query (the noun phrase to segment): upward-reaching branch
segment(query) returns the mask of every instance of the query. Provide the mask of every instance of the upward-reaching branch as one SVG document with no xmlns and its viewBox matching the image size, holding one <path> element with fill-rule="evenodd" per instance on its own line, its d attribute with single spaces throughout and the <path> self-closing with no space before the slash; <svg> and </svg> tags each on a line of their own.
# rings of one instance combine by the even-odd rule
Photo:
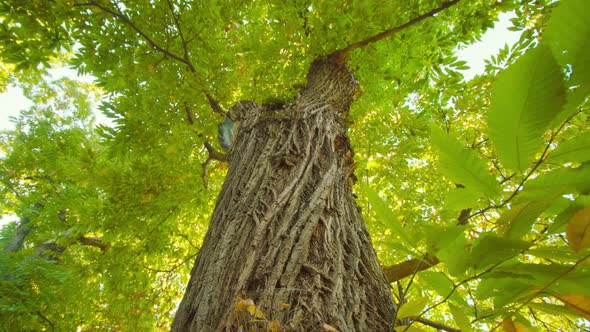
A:
<svg viewBox="0 0 590 332">
<path fill-rule="evenodd" d="M 417 17 L 401 25 L 382 32 L 378 34 L 361 41 L 351 44 L 343 49 L 335 51 L 332 56 L 335 62 L 339 64 L 344 64 L 346 61 L 349 54 L 354 50 L 358 48 L 362 48 L 368 45 L 393 35 L 434 15 L 458 3 L 461 0 L 452 0 L 444 3 L 439 7 Z"/>
<path fill-rule="evenodd" d="M 141 30 L 136 24 L 115 5 L 116 11 L 112 9 L 108 8 L 93 0 L 83 4 L 79 4 L 76 6 L 94 6 L 120 20 L 131 28 L 144 39 L 154 48 L 165 55 L 186 65 L 192 73 L 197 73 L 196 68 L 190 60 L 187 43 L 178 18 L 174 12 L 174 7 L 171 1 L 167 0 L 175 25 L 178 30 L 183 49 L 183 56 L 180 56 L 157 44 L 154 40 Z M 225 112 L 214 97 L 208 92 L 206 88 L 202 87 L 201 89 L 207 98 L 212 109 L 215 112 L 223 115 Z M 187 107 L 187 116 L 190 124 L 192 124 L 192 116 L 189 109 Z"/>
<path fill-rule="evenodd" d="M 179 56 L 171 52 L 158 44 L 134 24 L 129 17 L 127 17 L 117 6 L 117 12 L 111 9 L 106 7 L 95 1 L 92 0 L 87 3 L 81 5 L 93 6 L 98 8 L 105 12 L 110 14 L 114 17 L 122 21 L 131 28 L 142 37 L 154 48 L 160 52 L 171 58 L 183 63 L 188 67 L 191 72 L 197 72 L 194 66 L 189 59 Z"/>
</svg>

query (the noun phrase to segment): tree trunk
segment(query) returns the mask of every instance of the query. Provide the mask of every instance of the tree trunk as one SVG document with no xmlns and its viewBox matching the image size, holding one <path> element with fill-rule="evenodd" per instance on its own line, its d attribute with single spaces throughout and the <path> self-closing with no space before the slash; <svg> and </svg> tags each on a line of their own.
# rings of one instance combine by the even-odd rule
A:
<svg viewBox="0 0 590 332">
<path fill-rule="evenodd" d="M 316 331 L 336 329 L 340 331 L 391 331 L 395 309 L 388 284 L 380 267 L 359 210 L 352 196 L 351 186 L 354 180 L 353 153 L 347 135 L 346 119 L 350 105 L 359 91 L 358 85 L 348 70 L 330 59 L 313 63 L 308 76 L 308 83 L 293 103 L 275 111 L 253 102 L 239 102 L 229 111 L 242 123 L 229 156 L 229 170 L 217 202 L 210 226 L 192 272 L 191 279 L 174 321 L 172 331 L 248 331 L 253 330 Z"/>
</svg>

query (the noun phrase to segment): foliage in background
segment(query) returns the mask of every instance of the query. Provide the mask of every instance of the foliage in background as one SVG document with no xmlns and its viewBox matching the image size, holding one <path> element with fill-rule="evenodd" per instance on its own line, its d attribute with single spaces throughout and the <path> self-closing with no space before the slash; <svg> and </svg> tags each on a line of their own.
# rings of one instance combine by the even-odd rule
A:
<svg viewBox="0 0 590 332">
<path fill-rule="evenodd" d="M 2 133 L 0 168 L 0 213 L 17 215 L 19 222 L 2 227 L 0 242 L 0 321 L 3 329 L 42 330 L 167 330 L 204 234 L 226 169 L 223 163 L 212 162 L 204 179 L 201 164 L 208 158 L 204 142 L 214 142 L 220 117 L 211 110 L 206 94 L 212 95 L 226 107 L 241 99 L 280 104 L 293 98 L 313 59 L 402 23 L 440 5 L 441 1 L 344 1 L 340 7 L 328 1 L 129 1 L 0 1 L 1 83 L 19 85 L 35 105 L 15 119 L 16 129 Z M 524 331 L 528 328 L 577 330 L 590 316 L 589 268 L 590 224 L 590 144 L 587 96 L 590 90 L 590 37 L 589 6 L 585 0 L 531 1 L 461 1 L 457 6 L 354 54 L 350 65 L 364 92 L 351 111 L 350 127 L 360 183 L 357 194 L 377 252 L 386 268 L 411 258 L 435 257 L 437 264 L 424 272 L 416 270 L 391 289 L 401 306 L 397 318 L 410 318 L 413 330 L 428 330 L 422 319 L 467 331 L 502 327 L 508 331 Z M 502 12 L 514 11 L 513 29 L 522 32 L 519 42 L 505 47 L 488 61 L 485 73 L 469 81 L 463 79 L 465 64 L 453 55 L 457 47 L 476 41 Z M 47 74 L 50 65 L 64 64 L 96 78 L 94 84 L 54 78 Z M 95 125 L 92 109 L 97 107 L 114 125 Z"/>
</svg>

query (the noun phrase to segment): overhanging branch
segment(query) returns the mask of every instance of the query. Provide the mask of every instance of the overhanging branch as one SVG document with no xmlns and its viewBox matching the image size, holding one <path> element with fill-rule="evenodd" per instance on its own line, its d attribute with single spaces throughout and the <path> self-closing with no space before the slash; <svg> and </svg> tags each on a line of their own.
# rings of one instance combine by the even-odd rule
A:
<svg viewBox="0 0 590 332">
<path fill-rule="evenodd" d="M 176 60 L 184 64 L 188 67 L 191 72 L 197 72 L 193 64 L 188 58 L 179 56 L 171 52 L 158 44 L 131 21 L 131 19 L 124 14 L 115 4 L 117 11 L 110 9 L 95 1 L 89 1 L 89 3 L 79 4 L 79 6 L 93 6 L 107 13 L 120 20 L 124 23 L 131 28 L 144 39 L 154 48 L 160 52 L 171 58 Z"/>
<path fill-rule="evenodd" d="M 426 254 L 422 259 L 414 258 L 394 265 L 386 266 L 382 268 L 385 274 L 387 279 L 390 283 L 395 282 L 412 275 L 416 273 L 427 269 L 439 263 L 440 262 L 438 258 L 434 256 Z"/>
<path fill-rule="evenodd" d="M 438 13 L 458 3 L 461 0 L 452 0 L 444 3 L 439 7 L 417 17 L 401 25 L 382 32 L 366 39 L 352 44 L 343 49 L 336 51 L 331 55 L 337 64 L 344 64 L 346 61 L 349 54 L 354 50 L 359 48 L 363 48 L 373 43 L 391 36 L 430 17 L 432 17 Z"/>
</svg>

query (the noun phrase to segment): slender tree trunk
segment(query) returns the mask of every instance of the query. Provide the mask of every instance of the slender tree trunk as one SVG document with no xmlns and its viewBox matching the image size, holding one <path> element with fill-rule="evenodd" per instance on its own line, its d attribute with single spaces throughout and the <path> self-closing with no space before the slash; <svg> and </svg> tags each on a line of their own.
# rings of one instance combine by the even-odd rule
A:
<svg viewBox="0 0 590 332">
<path fill-rule="evenodd" d="M 229 157 L 229 171 L 218 199 L 208 232 L 196 261 L 189 284 L 173 323 L 172 331 L 244 331 L 257 330 L 330 331 L 332 327 L 340 331 L 391 331 L 395 308 L 387 282 L 379 265 L 366 228 L 351 191 L 354 175 L 353 153 L 347 135 L 346 119 L 350 105 L 360 89 L 347 68 L 330 59 L 313 63 L 308 76 L 308 82 L 294 103 L 275 112 L 253 102 L 239 102 L 230 111 L 240 119 L 241 125 Z"/>
</svg>

